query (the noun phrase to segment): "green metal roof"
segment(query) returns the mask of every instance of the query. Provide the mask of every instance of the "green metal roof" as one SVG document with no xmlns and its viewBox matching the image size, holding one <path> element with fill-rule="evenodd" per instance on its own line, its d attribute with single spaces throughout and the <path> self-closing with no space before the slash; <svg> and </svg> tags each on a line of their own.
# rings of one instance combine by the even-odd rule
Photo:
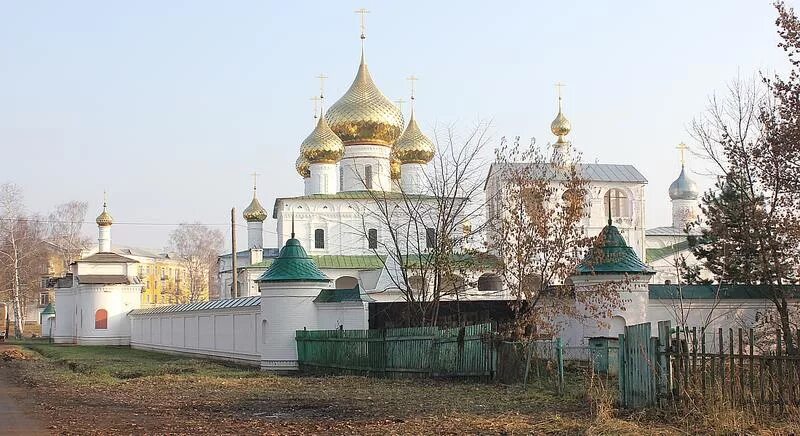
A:
<svg viewBox="0 0 800 436">
<path fill-rule="evenodd" d="M 485 253 L 454 253 L 449 256 L 449 261 L 454 267 L 469 268 L 481 268 L 488 269 L 496 267 L 500 261 L 496 257 Z M 427 264 L 432 261 L 429 254 L 424 254 L 403 256 L 403 261 L 407 267 L 418 267 Z"/>
<path fill-rule="evenodd" d="M 311 256 L 311 259 L 317 264 L 320 269 L 345 269 L 368 270 L 382 269 L 386 256 L 371 255 L 323 255 Z M 249 268 L 259 268 L 268 267 L 272 265 L 276 259 L 266 259 L 261 262 L 249 266 Z"/>
<path fill-rule="evenodd" d="M 44 315 L 54 315 L 56 314 L 55 309 L 52 303 L 48 303 L 48 304 L 45 308 L 41 314 Z"/>
<path fill-rule="evenodd" d="M 186 312 L 190 311 L 221 310 L 244 307 L 251 307 L 260 306 L 261 296 L 252 296 L 250 297 L 245 297 L 189 303 L 146 307 L 132 310 L 129 315 L 142 315 L 168 313 Z"/>
<path fill-rule="evenodd" d="M 330 280 L 320 269 L 313 259 L 309 257 L 298 240 L 294 238 L 288 239 L 285 245 L 281 250 L 278 257 L 274 259 L 270 267 L 256 280 L 262 282 L 297 282 L 301 281 L 314 282 L 329 282 Z"/>
<path fill-rule="evenodd" d="M 718 299 L 763 299 L 767 297 L 769 291 L 765 285 L 733 285 L 729 284 L 689 285 L 680 285 L 652 284 L 648 286 L 650 299 Z M 785 285 L 783 290 L 789 298 L 795 299 L 800 298 L 800 287 L 793 285 Z"/>
<path fill-rule="evenodd" d="M 643 263 L 633 250 L 629 247 L 617 228 L 611 224 L 610 219 L 608 224 L 601 232 L 597 239 L 597 245 L 589 250 L 586 256 L 578 267 L 578 273 L 582 275 L 595 274 L 655 274 L 654 270 Z"/>
<path fill-rule="evenodd" d="M 673 255 L 685 250 L 689 248 L 689 240 L 684 240 L 682 241 L 665 247 L 659 248 L 650 248 L 646 249 L 646 259 L 647 263 L 656 261 Z"/>
<path fill-rule="evenodd" d="M 359 286 L 357 286 L 352 289 L 323 289 L 313 302 L 318 303 L 328 303 L 351 302 L 374 301 L 367 296 L 362 296 Z"/>
</svg>

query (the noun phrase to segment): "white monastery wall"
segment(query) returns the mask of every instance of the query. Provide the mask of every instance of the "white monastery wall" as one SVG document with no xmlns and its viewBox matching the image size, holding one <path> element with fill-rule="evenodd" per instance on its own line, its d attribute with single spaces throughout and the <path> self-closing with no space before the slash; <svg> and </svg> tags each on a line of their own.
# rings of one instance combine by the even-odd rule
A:
<svg viewBox="0 0 800 436">
<path fill-rule="evenodd" d="M 181 354 L 227 361 L 252 366 L 258 366 L 261 359 L 261 340 L 263 336 L 259 324 L 261 311 L 259 306 L 164 313 L 142 314 L 131 314 L 131 348 Z"/>
</svg>

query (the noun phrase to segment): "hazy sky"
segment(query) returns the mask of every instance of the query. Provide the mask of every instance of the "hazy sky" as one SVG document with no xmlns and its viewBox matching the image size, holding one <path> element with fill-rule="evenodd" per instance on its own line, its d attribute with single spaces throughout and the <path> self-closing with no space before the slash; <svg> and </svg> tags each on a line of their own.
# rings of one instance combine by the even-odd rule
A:
<svg viewBox="0 0 800 436">
<path fill-rule="evenodd" d="M 556 107 L 554 82 L 565 81 L 565 112 L 574 127 L 569 137 L 590 162 L 633 164 L 647 177 L 647 228 L 670 223 L 668 185 L 680 172 L 676 144 L 683 140 L 692 145 L 685 126 L 703 110 L 709 95 L 737 76 L 785 69 L 785 58 L 776 46 L 775 13 L 769 1 L 561 1 L 557 2 L 417 1 L 388 2 L 368 1 L 139 1 L 135 2 L 0 0 L 0 182 L 13 181 L 25 189 L 29 210 L 45 212 L 58 203 L 74 199 L 89 201 L 91 221 L 99 213 L 104 188 L 109 191 L 110 211 L 118 223 L 228 222 L 232 205 L 240 211 L 249 203 L 252 171 L 260 172 L 259 198 L 270 211 L 275 197 L 301 194 L 302 181 L 293 169 L 300 143 L 312 129 L 311 97 L 317 90 L 320 71 L 329 76 L 326 93 L 330 105 L 348 88 L 356 72 L 359 53 L 358 7 L 368 7 L 367 58 L 373 78 L 390 99 L 408 98 L 407 75 L 419 75 L 417 115 L 425 131 L 451 124 L 466 132 L 479 120 L 492 120 L 495 143 L 503 136 L 535 137 L 541 142 L 553 141 L 548 128 Z M 114 244 L 163 248 L 172 225 L 118 225 L 113 226 Z M 275 220 L 265 221 L 266 241 L 274 245 Z M 95 236 L 95 225 L 87 225 L 87 232 Z M 695 176 L 705 189 L 709 182 Z"/>
</svg>

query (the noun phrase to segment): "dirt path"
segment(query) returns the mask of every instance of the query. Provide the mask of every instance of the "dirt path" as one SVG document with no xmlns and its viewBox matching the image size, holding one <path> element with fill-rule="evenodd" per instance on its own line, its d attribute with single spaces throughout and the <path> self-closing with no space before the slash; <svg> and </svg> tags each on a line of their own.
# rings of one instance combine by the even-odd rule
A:
<svg viewBox="0 0 800 436">
<path fill-rule="evenodd" d="M 24 388 L 19 387 L 9 380 L 10 374 L 8 369 L 0 365 L 0 435 L 44 435 L 51 434 L 46 429 L 44 424 L 31 415 L 29 411 L 33 409 L 32 407 L 25 408 L 32 405 L 30 397 Z M 0 353 L 14 347 L 4 344 L 0 344 Z"/>
</svg>

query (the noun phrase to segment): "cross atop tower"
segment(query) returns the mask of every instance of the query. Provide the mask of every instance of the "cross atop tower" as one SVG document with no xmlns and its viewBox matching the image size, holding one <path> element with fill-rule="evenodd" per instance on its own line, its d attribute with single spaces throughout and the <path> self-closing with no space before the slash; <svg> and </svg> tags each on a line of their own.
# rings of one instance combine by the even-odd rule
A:
<svg viewBox="0 0 800 436">
<path fill-rule="evenodd" d="M 679 151 L 680 150 L 681 161 L 682 167 L 685 163 L 685 154 L 684 156 L 685 151 L 689 149 L 689 147 L 683 142 L 682 142 L 676 147 Z"/>
<path fill-rule="evenodd" d="M 566 86 L 565 84 L 561 82 L 557 82 L 555 85 L 557 89 L 559 111 L 561 111 L 562 97 L 562 88 Z"/>
<path fill-rule="evenodd" d="M 403 108 L 403 104 L 407 102 L 406 100 L 402 99 L 398 99 L 393 101 L 396 103 L 402 113 Z"/>
<path fill-rule="evenodd" d="M 253 178 L 253 186 L 254 192 L 255 194 L 257 183 L 257 178 L 260 174 L 256 172 L 254 172 L 250 174 Z"/>
<path fill-rule="evenodd" d="M 103 206 L 104 210 L 106 209 L 107 205 L 107 200 L 108 196 L 107 194 L 107 190 L 104 190 L 103 197 Z"/>
<path fill-rule="evenodd" d="M 370 13 L 370 11 L 364 8 L 359 9 L 354 12 L 360 15 L 360 29 L 361 33 L 360 37 L 362 40 L 366 39 L 366 14 Z"/>
<path fill-rule="evenodd" d="M 324 99 L 324 81 L 329 77 L 324 74 L 325 73 L 321 73 L 315 77 L 320 80 L 320 97 L 319 95 L 320 100 Z"/>
<path fill-rule="evenodd" d="M 320 101 L 323 99 L 316 95 L 312 97 L 311 96 L 310 100 L 313 101 L 314 109 L 313 117 L 315 122 L 318 116 L 319 106 Z"/>
</svg>

